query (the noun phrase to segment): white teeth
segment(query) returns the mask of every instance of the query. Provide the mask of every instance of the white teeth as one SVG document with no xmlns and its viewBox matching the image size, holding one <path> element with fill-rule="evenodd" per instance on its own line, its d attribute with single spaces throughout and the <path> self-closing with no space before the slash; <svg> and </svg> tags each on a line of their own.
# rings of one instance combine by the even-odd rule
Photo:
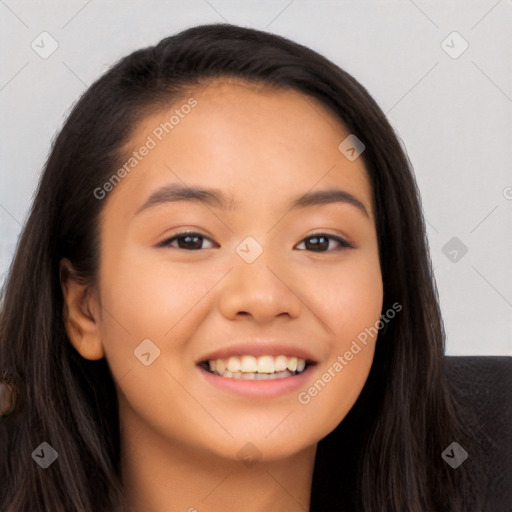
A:
<svg viewBox="0 0 512 512">
<path fill-rule="evenodd" d="M 290 371 L 286 371 L 269 374 L 261 373 L 249 373 L 237 372 L 233 373 L 227 370 L 225 370 L 221 376 L 235 379 L 248 380 L 270 380 L 289 377 L 293 375 Z"/>
<path fill-rule="evenodd" d="M 256 358 L 250 355 L 246 355 L 241 358 L 241 371 L 244 372 L 256 372 L 258 367 L 258 363 Z"/>
<path fill-rule="evenodd" d="M 257 370 L 259 374 L 264 373 L 269 374 L 274 373 L 274 360 L 273 356 L 263 356 L 258 358 L 257 366 Z"/>
<path fill-rule="evenodd" d="M 229 358 L 227 365 L 227 369 L 231 372 L 236 372 L 240 370 L 241 365 L 240 358 L 234 356 Z"/>
<path fill-rule="evenodd" d="M 226 370 L 226 364 L 225 360 L 221 359 L 217 359 L 216 361 L 215 359 L 215 371 L 221 374 Z"/>
<path fill-rule="evenodd" d="M 282 373 L 284 377 L 296 373 L 301 373 L 306 368 L 306 360 L 296 357 L 288 357 L 284 355 L 275 356 L 266 355 L 257 357 L 250 355 L 245 355 L 241 356 L 232 356 L 227 359 L 208 360 L 209 370 L 221 376 L 245 379 L 259 379 L 262 375 L 266 378 L 277 378 Z"/>
<path fill-rule="evenodd" d="M 288 369 L 293 372 L 294 371 L 297 369 L 297 359 L 296 357 L 292 357 L 288 359 L 287 366 Z"/>
<path fill-rule="evenodd" d="M 275 357 L 274 366 L 275 372 L 279 372 L 284 371 L 287 369 L 287 357 L 283 355 L 282 355 Z"/>
</svg>

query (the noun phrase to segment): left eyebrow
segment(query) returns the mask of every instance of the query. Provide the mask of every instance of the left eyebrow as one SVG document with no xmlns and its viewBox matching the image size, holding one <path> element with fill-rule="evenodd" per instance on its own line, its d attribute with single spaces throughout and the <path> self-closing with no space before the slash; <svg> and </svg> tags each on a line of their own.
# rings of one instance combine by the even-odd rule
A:
<svg viewBox="0 0 512 512">
<path fill-rule="evenodd" d="M 339 189 L 326 189 L 313 192 L 309 192 L 301 196 L 292 202 L 290 210 L 325 204 L 336 203 L 336 202 L 348 204 L 354 206 L 369 219 L 369 214 L 362 201 L 361 201 L 352 194 L 346 191 Z"/>
<path fill-rule="evenodd" d="M 151 207 L 161 204 L 182 201 L 203 202 L 227 210 L 233 210 L 236 208 L 232 197 L 228 198 L 221 190 L 213 188 L 207 188 L 195 186 L 185 186 L 178 184 L 172 184 L 163 187 L 155 191 L 135 213 L 134 216 Z M 351 205 L 355 207 L 369 219 L 369 214 L 363 202 L 350 193 L 340 189 L 326 189 L 313 192 L 309 192 L 293 200 L 288 209 L 293 210 L 314 206 L 335 203 L 343 203 Z"/>
</svg>

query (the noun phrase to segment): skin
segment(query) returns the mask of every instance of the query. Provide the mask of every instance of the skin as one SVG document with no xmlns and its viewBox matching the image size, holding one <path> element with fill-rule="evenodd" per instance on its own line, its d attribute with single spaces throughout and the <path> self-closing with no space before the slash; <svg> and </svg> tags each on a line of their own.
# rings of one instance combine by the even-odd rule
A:
<svg viewBox="0 0 512 512">
<path fill-rule="evenodd" d="M 79 284 L 66 274 L 67 260 L 62 262 L 61 280 L 65 301 L 66 329 L 71 342 L 85 359 L 106 358 L 113 372 L 119 399 L 123 480 L 126 487 L 125 510 L 142 512 L 227 510 L 268 511 L 308 509 L 317 442 L 339 425 L 359 396 L 372 365 L 376 336 L 368 338 L 368 344 L 307 404 L 299 403 L 297 393 L 308 389 L 349 348 L 360 332 L 379 321 L 383 296 L 371 186 L 361 157 L 350 162 L 337 148 L 348 133 L 339 120 L 318 102 L 295 91 L 264 88 L 232 79 L 213 81 L 206 89 L 193 91 L 198 104 L 106 197 L 101 220 L 101 245 L 98 287 Z M 198 358 L 234 342 L 257 337 L 285 340 L 310 351 L 318 362 L 303 388 L 274 398 L 241 397 L 208 384 L 196 366 Z M 161 204 L 134 215 L 155 189 L 170 183 L 216 187 L 232 198 L 237 210 L 225 210 L 215 205 L 185 201 Z M 368 217 L 352 205 L 344 203 L 317 205 L 290 212 L 288 204 L 302 193 L 333 187 L 349 191 L 367 207 Z M 158 124 L 187 100 L 152 115 L 139 124 L 129 144 L 132 150 L 140 147 Z M 170 247 L 156 247 L 159 242 L 185 230 L 199 231 L 205 237 L 197 250 L 186 249 L 175 239 Z M 250 265 L 235 250 L 246 236 L 255 237 L 264 252 Z M 133 354 L 143 339 L 150 339 L 160 349 L 160 356 L 146 367 Z M 355 248 L 340 248 L 335 239 L 315 250 L 310 237 L 316 232 L 325 232 L 349 240 Z M 249 441 L 257 448 L 259 460 L 249 467 L 236 455 Z"/>
</svg>

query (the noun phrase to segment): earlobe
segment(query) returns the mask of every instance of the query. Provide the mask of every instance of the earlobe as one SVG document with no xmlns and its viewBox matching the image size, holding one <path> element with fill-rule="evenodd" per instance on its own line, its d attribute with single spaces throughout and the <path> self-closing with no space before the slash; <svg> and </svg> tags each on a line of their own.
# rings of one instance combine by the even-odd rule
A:
<svg viewBox="0 0 512 512">
<path fill-rule="evenodd" d="M 71 263 L 68 259 L 64 258 L 60 263 L 59 277 L 63 296 L 63 321 L 67 335 L 71 343 L 84 359 L 97 360 L 105 357 L 101 341 L 98 308 L 98 302 L 91 292 L 90 285 L 82 282 L 78 279 Z"/>
</svg>

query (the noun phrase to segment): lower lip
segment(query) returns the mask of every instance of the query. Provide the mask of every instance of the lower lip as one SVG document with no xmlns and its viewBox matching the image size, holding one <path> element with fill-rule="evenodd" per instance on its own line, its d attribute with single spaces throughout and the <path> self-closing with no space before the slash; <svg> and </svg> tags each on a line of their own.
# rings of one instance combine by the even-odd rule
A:
<svg viewBox="0 0 512 512">
<path fill-rule="evenodd" d="M 274 397 L 284 395 L 296 391 L 302 387 L 304 387 L 312 374 L 315 365 L 309 365 L 302 373 L 288 377 L 276 379 L 261 380 L 245 379 L 236 379 L 227 377 L 223 377 L 209 372 L 200 366 L 197 367 L 207 381 L 222 390 L 242 395 L 256 397 Z"/>
</svg>

